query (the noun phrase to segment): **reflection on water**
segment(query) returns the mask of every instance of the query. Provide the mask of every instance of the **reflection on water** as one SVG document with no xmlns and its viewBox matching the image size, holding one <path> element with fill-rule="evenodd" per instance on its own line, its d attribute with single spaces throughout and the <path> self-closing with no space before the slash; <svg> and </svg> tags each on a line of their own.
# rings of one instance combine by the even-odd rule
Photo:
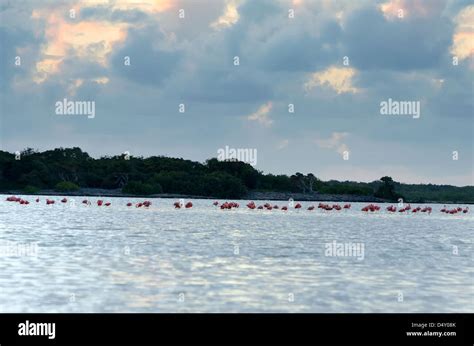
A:
<svg viewBox="0 0 474 346">
<path fill-rule="evenodd" d="M 0 312 L 474 312 L 473 293 L 472 240 L 473 214 L 449 215 L 439 213 L 440 205 L 433 205 L 433 214 L 389 214 L 384 211 L 371 215 L 360 212 L 361 204 L 354 203 L 351 210 L 333 211 L 264 211 L 243 209 L 225 211 L 215 208 L 210 200 L 193 200 L 194 208 L 186 210 L 174 210 L 171 200 L 155 199 L 149 209 L 128 208 L 124 205 L 131 199 L 109 198 L 113 206 L 103 207 L 81 205 L 82 198 L 76 197 L 76 203 L 48 205 L 32 201 L 28 206 L 4 201 L 6 196 L 0 196 Z M 339 256 L 326 256 L 327 244 L 334 242 L 345 244 L 363 244 L 364 252 L 363 260 L 343 253 Z M 5 250 L 37 243 L 37 252 L 25 254 Z"/>
</svg>

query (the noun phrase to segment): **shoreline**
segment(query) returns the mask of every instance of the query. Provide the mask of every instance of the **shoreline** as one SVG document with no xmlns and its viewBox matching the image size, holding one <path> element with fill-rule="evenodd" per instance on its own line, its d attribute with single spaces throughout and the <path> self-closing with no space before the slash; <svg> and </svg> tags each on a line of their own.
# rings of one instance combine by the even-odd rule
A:
<svg viewBox="0 0 474 346">
<path fill-rule="evenodd" d="M 179 194 L 164 193 L 147 195 L 127 194 L 122 192 L 121 189 L 103 189 L 85 188 L 77 191 L 67 192 L 61 192 L 53 190 L 41 190 L 36 193 L 26 193 L 20 190 L 0 191 L 0 194 L 8 195 L 33 196 L 72 196 L 95 197 L 122 198 L 151 198 L 178 199 L 182 198 L 187 199 L 229 200 L 283 201 L 292 198 L 296 201 L 311 202 L 331 202 L 392 203 L 398 203 L 371 196 L 355 195 L 340 194 L 342 195 L 330 194 L 322 194 L 314 193 L 310 194 L 283 192 L 262 192 L 254 191 L 241 198 L 221 198 L 209 196 L 202 196 Z M 426 201 L 422 202 L 406 201 L 404 203 L 429 204 L 474 204 L 474 202 L 440 201 Z"/>
</svg>

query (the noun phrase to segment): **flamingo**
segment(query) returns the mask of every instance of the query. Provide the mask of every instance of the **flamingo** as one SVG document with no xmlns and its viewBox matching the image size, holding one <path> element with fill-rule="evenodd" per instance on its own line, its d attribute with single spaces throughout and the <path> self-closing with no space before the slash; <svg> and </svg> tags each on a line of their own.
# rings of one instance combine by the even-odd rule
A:
<svg viewBox="0 0 474 346">
<path fill-rule="evenodd" d="M 299 209 L 303 206 L 299 203 L 298 203 L 295 205 L 295 209 Z"/>
<path fill-rule="evenodd" d="M 64 198 L 60 201 L 63 203 L 67 203 L 67 198 Z"/>
<path fill-rule="evenodd" d="M 38 197 L 36 200 L 37 203 L 41 201 L 40 200 Z"/>
<path fill-rule="evenodd" d="M 261 206 L 265 209 L 270 210 L 272 207 L 268 202 L 262 205 L 264 206 Z"/>
<path fill-rule="evenodd" d="M 214 206 L 218 206 L 219 204 L 218 200 L 217 202 L 216 200 L 213 204 Z"/>
<path fill-rule="evenodd" d="M 283 206 L 281 209 L 281 210 L 286 211 L 288 210 L 287 206 Z"/>
<path fill-rule="evenodd" d="M 316 208 L 312 205 L 308 207 L 307 210 L 311 210 L 310 211 L 315 209 Z"/>
<path fill-rule="evenodd" d="M 223 210 L 226 209 L 238 208 L 239 206 L 240 205 L 234 202 L 227 202 L 226 200 L 226 202 L 222 204 L 220 208 Z M 250 203 L 247 205 L 250 209 L 254 209 L 255 207 L 255 205 Z"/>
<path fill-rule="evenodd" d="M 333 206 L 327 205 L 329 204 L 319 203 L 318 208 L 325 209 L 323 210 L 329 211 L 333 209 Z"/>
<path fill-rule="evenodd" d="M 97 203 L 98 206 L 102 206 L 103 202 L 103 200 L 98 200 Z"/>
<path fill-rule="evenodd" d="M 186 202 L 185 208 L 192 208 L 193 207 L 193 203 L 192 202 L 188 202 L 187 204 Z"/>
<path fill-rule="evenodd" d="M 107 205 L 107 207 L 111 205 L 111 203 L 110 202 L 106 202 L 105 205 L 106 207 Z"/>
<path fill-rule="evenodd" d="M 132 206 L 132 203 L 130 202 L 125 205 L 128 207 Z"/>
<path fill-rule="evenodd" d="M 368 212 L 366 211 L 374 212 L 380 210 L 380 206 L 374 205 L 375 204 L 370 204 L 368 205 L 361 209 L 363 210 L 362 211 Z"/>
</svg>

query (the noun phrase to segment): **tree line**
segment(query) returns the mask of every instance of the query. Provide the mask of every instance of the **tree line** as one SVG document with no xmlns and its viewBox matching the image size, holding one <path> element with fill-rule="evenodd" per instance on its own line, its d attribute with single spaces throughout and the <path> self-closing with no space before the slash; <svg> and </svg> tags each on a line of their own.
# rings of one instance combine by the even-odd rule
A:
<svg viewBox="0 0 474 346">
<path fill-rule="evenodd" d="M 403 198 L 407 201 L 422 202 L 426 200 L 439 201 L 473 202 L 474 187 L 457 187 L 445 185 L 410 185 L 397 183 L 390 177 L 383 177 L 379 180 L 370 183 L 329 181 L 321 181 L 313 173 L 303 174 L 298 172 L 290 176 L 284 175 L 265 174 L 246 163 L 238 161 L 222 161 L 212 158 L 202 163 L 185 159 L 160 156 L 138 157 L 125 155 L 107 156 L 96 159 L 91 157 L 79 148 L 74 148 L 58 148 L 41 152 L 29 148 L 22 151 L 19 156 L 5 151 L 0 151 L 0 191 L 22 190 L 26 193 L 33 193 L 47 189 L 53 189 L 59 191 L 72 191 L 84 188 L 119 189 L 125 194 L 144 195 L 167 193 L 222 198 L 244 198 L 250 191 L 300 193 L 311 194 L 343 194 L 363 196 L 371 196 L 393 201 Z"/>
</svg>

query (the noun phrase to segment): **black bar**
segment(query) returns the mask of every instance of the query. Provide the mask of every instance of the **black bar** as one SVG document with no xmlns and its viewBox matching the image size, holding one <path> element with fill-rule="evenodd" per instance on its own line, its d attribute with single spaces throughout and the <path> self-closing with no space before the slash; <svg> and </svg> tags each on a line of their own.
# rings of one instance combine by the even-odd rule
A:
<svg viewBox="0 0 474 346">
<path fill-rule="evenodd" d="M 26 344 L 43 345 L 82 344 L 128 344 L 132 345 L 155 344 L 273 344 L 299 345 L 297 344 L 358 345 L 368 344 L 387 345 L 473 345 L 473 314 L 468 314 L 0 314 L 0 346 Z M 54 340 L 47 335 L 37 336 L 19 336 L 19 325 L 26 322 L 33 323 L 55 323 Z M 436 333 L 455 332 L 457 335 L 428 336 L 408 336 L 407 332 Z"/>
</svg>

